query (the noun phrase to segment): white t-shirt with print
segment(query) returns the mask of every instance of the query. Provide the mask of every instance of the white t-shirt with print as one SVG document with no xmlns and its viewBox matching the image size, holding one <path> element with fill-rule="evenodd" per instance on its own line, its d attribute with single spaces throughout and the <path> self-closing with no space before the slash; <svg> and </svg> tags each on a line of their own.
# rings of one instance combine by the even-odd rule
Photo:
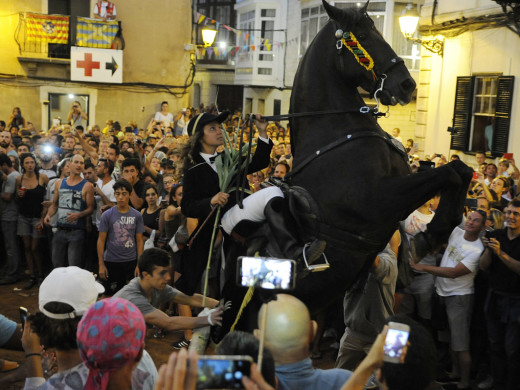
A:
<svg viewBox="0 0 520 390">
<path fill-rule="evenodd" d="M 455 268 L 460 262 L 472 272 L 454 279 L 441 277 L 436 278 L 435 286 L 438 294 L 442 296 L 465 295 L 474 293 L 474 279 L 479 264 L 479 260 L 484 248 L 482 241 L 478 239 L 474 241 L 468 241 L 464 239 L 464 230 L 456 226 L 451 235 L 448 242 L 448 246 L 445 251 L 439 267 Z"/>
</svg>

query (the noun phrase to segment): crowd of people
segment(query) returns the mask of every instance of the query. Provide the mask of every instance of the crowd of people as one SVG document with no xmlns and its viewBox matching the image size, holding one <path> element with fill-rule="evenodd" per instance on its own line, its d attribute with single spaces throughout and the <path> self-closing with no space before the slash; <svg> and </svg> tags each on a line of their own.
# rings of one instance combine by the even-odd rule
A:
<svg viewBox="0 0 520 390">
<path fill-rule="evenodd" d="M 133 120 L 123 127 L 119 121 L 108 120 L 105 127 L 87 125 L 88 117 L 78 102 L 72 102 L 67 125 L 57 124 L 47 131 L 38 131 L 17 106 L 7 122 L 0 121 L 1 231 L 5 256 L 0 283 L 24 290 L 39 288 L 39 312 L 30 314 L 22 333 L 19 325 L 0 315 L 0 346 L 26 351 L 26 388 L 195 388 L 197 354 L 187 354 L 193 330 L 221 324 L 226 303 L 200 294 L 200 282 L 214 238 L 213 222 L 222 210 L 216 245 L 240 238 L 234 230 L 242 221 L 266 222 L 274 232 L 280 254 L 298 261 L 303 256 L 311 263 L 322 255 L 327 243 L 318 239 L 306 246 L 285 226 L 284 194 L 271 178 L 284 178 L 292 169 L 290 127 L 264 121 L 259 114 L 253 119 L 239 111 L 219 113 L 212 107 L 186 108 L 173 115 L 166 101 L 143 130 Z M 265 350 L 260 373 L 253 364 L 250 377 L 243 378 L 244 388 L 342 388 L 423 389 L 435 378 L 446 388 L 469 389 L 476 374 L 479 388 L 516 389 L 520 380 L 520 251 L 520 200 L 516 199 L 520 173 L 512 156 L 503 156 L 495 166 L 484 153 L 476 153 L 476 167 L 466 200 L 466 211 L 461 225 L 453 230 L 445 249 L 418 259 L 414 254 L 414 235 L 424 231 L 434 216 L 440 197 L 433 197 L 403 221 L 384 250 L 374 260 L 367 280 L 360 280 L 344 297 L 338 334 L 339 350 L 335 370 L 315 370 L 309 350 L 318 351 L 324 324 L 319 329 L 302 302 L 284 293 L 262 307 L 258 324 L 265 336 Z M 238 149 L 241 140 L 255 143 L 245 185 L 235 184 L 251 193 L 240 208 L 234 197 L 222 188 L 223 164 L 216 159 L 224 148 Z M 166 366 L 157 371 L 143 344 L 147 325 L 155 329 L 155 337 L 172 330 L 184 330 L 184 336 L 172 346 L 182 352 L 173 355 Z M 389 322 L 409 324 L 411 337 L 401 364 L 383 362 L 383 346 Z M 223 339 L 219 354 L 259 356 L 258 337 L 235 331 Z M 448 159 L 437 153 L 420 161 L 413 139 L 406 146 L 413 172 L 448 163 Z M 43 368 L 49 361 L 48 348 L 56 350 L 57 370 Z M 0 359 L 0 370 L 14 369 L 16 364 Z M 122 349 L 117 337 L 128 337 L 127 347 Z M 99 316 L 106 316 L 109 326 L 99 326 Z M 112 348 L 112 356 L 101 352 Z M 392 133 L 399 140 L 399 128 Z"/>
</svg>

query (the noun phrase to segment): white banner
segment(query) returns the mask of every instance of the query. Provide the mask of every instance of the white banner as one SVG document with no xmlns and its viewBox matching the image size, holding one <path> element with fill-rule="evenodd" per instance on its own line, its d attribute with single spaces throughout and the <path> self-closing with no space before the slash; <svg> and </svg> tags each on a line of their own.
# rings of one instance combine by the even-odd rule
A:
<svg viewBox="0 0 520 390">
<path fill-rule="evenodd" d="M 123 69 L 123 50 L 102 49 L 83 47 L 73 47 L 71 49 L 71 80 L 92 82 L 113 83 L 123 83 L 122 75 Z"/>
</svg>

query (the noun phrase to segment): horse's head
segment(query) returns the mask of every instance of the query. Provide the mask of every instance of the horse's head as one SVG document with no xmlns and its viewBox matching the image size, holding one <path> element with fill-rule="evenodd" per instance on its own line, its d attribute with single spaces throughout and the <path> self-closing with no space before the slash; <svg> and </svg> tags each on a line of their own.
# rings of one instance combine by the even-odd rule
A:
<svg viewBox="0 0 520 390">
<path fill-rule="evenodd" d="M 347 56 L 339 61 L 342 72 L 349 72 L 343 76 L 373 95 L 375 93 L 377 98 L 385 105 L 406 104 L 410 102 L 412 94 L 416 87 L 416 83 L 410 75 L 403 62 L 384 39 L 375 27 L 373 22 L 367 14 L 368 1 L 359 11 L 351 8 L 343 10 L 328 4 L 326 0 L 321 0 L 331 20 L 335 35 L 329 38 L 335 41 L 339 56 Z M 357 62 L 357 66 L 346 66 L 346 61 Z M 333 31 L 329 27 L 326 31 Z"/>
</svg>

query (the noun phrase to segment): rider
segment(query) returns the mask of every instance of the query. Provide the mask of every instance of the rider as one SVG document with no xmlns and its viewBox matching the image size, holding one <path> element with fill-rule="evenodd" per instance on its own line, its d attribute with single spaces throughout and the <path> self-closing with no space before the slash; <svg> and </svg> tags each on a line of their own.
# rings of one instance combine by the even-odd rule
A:
<svg viewBox="0 0 520 390">
<path fill-rule="evenodd" d="M 296 259 L 301 257 L 303 248 L 298 241 L 285 227 L 283 215 L 283 192 L 275 186 L 265 188 L 244 199 L 243 209 L 234 203 L 235 197 L 220 190 L 217 167 L 215 160 L 218 154 L 216 149 L 224 144 L 224 136 L 220 125 L 228 116 L 230 112 L 223 112 L 219 116 L 203 112 L 189 122 L 187 130 L 191 137 L 184 150 L 184 186 L 181 204 L 182 212 L 186 217 L 197 218 L 200 226 L 215 207 L 223 207 L 221 226 L 225 233 L 230 235 L 234 227 L 242 220 L 248 220 L 256 222 L 267 221 L 281 250 L 286 257 Z M 208 254 L 214 220 L 213 215 L 200 231 L 190 251 L 186 251 L 189 257 L 190 267 L 185 267 L 185 272 L 179 282 L 186 293 L 192 293 L 202 273 Z M 255 121 L 259 134 L 256 150 L 248 167 L 248 173 L 259 171 L 268 165 L 273 144 L 267 135 L 267 121 L 258 115 Z M 322 241 L 314 241 L 306 252 L 309 263 L 315 261 L 322 253 L 326 244 Z"/>
</svg>

